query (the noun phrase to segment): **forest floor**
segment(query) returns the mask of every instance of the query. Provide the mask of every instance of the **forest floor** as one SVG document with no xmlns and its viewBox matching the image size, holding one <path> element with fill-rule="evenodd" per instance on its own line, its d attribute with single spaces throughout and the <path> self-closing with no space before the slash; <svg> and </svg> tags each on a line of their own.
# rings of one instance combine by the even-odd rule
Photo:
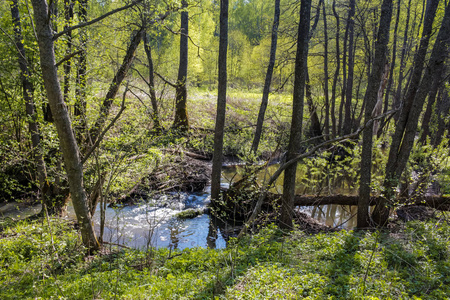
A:
<svg viewBox="0 0 450 300">
<path fill-rule="evenodd" d="M 138 250 L 107 245 L 101 252 L 93 256 L 86 256 L 79 234 L 68 221 L 56 219 L 2 225 L 5 227 L 0 237 L 0 299 L 215 299 L 447 299 L 450 294 L 450 225 L 436 220 L 399 223 L 388 231 L 343 231 L 314 234 L 308 234 L 299 229 L 289 233 L 282 233 L 273 226 L 269 226 L 252 236 L 247 236 L 238 241 L 231 240 L 225 249 L 192 248 L 174 252 L 167 248 Z"/>
</svg>

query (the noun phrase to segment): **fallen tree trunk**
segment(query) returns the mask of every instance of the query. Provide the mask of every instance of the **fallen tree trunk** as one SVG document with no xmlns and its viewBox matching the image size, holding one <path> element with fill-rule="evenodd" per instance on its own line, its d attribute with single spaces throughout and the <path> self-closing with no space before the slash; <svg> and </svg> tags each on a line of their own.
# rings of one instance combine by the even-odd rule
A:
<svg viewBox="0 0 450 300">
<path fill-rule="evenodd" d="M 312 196 L 296 195 L 294 202 L 295 206 L 304 206 L 327 205 L 333 204 L 338 205 L 358 205 L 359 196 L 336 195 L 322 196 Z M 446 196 L 420 196 L 413 199 L 402 198 L 398 199 L 398 203 L 402 205 L 416 205 L 425 206 L 433 208 L 444 211 L 450 211 L 450 197 Z M 377 204 L 382 198 L 381 196 L 371 196 L 369 205 L 373 206 Z M 276 194 L 268 193 L 268 200 L 273 200 L 281 197 L 281 194 Z"/>
</svg>

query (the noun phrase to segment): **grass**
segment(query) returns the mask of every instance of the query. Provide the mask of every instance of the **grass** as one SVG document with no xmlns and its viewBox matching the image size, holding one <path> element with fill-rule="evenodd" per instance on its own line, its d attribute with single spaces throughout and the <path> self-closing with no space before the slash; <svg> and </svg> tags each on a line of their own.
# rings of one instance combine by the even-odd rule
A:
<svg viewBox="0 0 450 300">
<path fill-rule="evenodd" d="M 447 299 L 450 294 L 450 225 L 437 223 L 411 222 L 394 234 L 383 232 L 361 232 L 345 231 L 310 236 L 298 230 L 284 236 L 273 226 L 264 229 L 257 235 L 245 237 L 242 241 L 230 243 L 228 248 L 219 250 L 198 248 L 186 249 L 181 252 L 173 252 L 167 249 L 141 251 L 130 249 L 111 249 L 95 256 L 86 257 L 78 233 L 65 221 L 54 219 L 49 223 L 33 222 L 23 222 L 7 227 L 0 235 L 0 299 L 329 299 Z"/>
</svg>

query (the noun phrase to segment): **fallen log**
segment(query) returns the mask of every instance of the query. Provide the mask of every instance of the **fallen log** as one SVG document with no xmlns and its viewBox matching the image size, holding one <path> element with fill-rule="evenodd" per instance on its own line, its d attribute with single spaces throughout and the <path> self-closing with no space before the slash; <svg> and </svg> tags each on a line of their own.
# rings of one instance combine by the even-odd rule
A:
<svg viewBox="0 0 450 300">
<path fill-rule="evenodd" d="M 327 205 L 333 204 L 338 205 L 358 205 L 359 196 L 338 195 L 320 196 L 296 195 L 294 201 L 294 206 L 304 206 Z M 396 199 L 400 205 L 414 205 L 425 206 L 433 208 L 444 211 L 450 211 L 450 196 L 420 196 L 413 199 L 404 198 Z M 377 204 L 381 200 L 382 196 L 371 196 L 369 205 L 373 206 Z M 268 200 L 272 200 L 282 197 L 278 194 L 268 193 Z"/>
</svg>

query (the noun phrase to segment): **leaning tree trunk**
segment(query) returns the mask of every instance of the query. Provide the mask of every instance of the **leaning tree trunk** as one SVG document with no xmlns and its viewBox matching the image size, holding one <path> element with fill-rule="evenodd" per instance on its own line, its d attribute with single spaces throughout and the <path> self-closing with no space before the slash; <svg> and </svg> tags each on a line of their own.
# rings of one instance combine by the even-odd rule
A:
<svg viewBox="0 0 450 300">
<path fill-rule="evenodd" d="M 428 3 L 426 11 L 421 43 L 418 52 L 415 57 L 415 63 L 411 80 L 410 87 L 405 98 L 405 104 L 401 113 L 391 145 L 386 171 L 384 184 L 385 190 L 384 201 L 377 204 L 373 213 L 372 217 L 375 223 L 379 225 L 385 225 L 389 215 L 389 209 L 387 205 L 392 199 L 394 195 L 394 190 L 398 183 L 402 173 L 406 166 L 410 152 L 413 146 L 418 124 L 418 120 L 426 97 L 429 92 L 432 82 L 441 78 L 444 67 L 444 63 L 448 53 L 448 47 L 450 36 L 450 4 L 447 5 L 442 23 L 429 60 L 426 66 L 425 73 L 422 77 L 427 49 L 432 31 L 432 26 L 439 0 L 432 0 Z"/>
<path fill-rule="evenodd" d="M 271 82 L 275 63 L 277 44 L 278 35 L 278 31 L 280 12 L 280 0 L 275 0 L 274 15 L 272 31 L 272 36 L 270 53 L 269 62 L 265 79 L 262 98 L 255 131 L 255 135 L 253 141 L 251 149 L 253 153 L 256 153 L 258 149 L 261 136 L 265 113 L 267 108 Z"/>
<path fill-rule="evenodd" d="M 94 144 L 99 136 L 108 116 L 114 99 L 119 89 L 121 84 L 130 68 L 133 61 L 135 52 L 140 42 L 145 31 L 145 27 L 141 27 L 137 32 L 133 32 L 131 36 L 131 41 L 128 47 L 124 58 L 122 64 L 116 73 L 110 86 L 100 109 L 100 114 L 92 128 L 91 128 L 89 133 L 90 135 L 91 143 Z"/>
<path fill-rule="evenodd" d="M 306 74 L 310 22 L 311 0 L 301 0 L 300 19 L 298 30 L 297 50 L 296 55 L 293 100 L 293 108 L 291 125 L 290 136 L 286 160 L 288 161 L 295 157 L 300 149 L 303 115 Z M 297 161 L 284 170 L 283 194 L 282 199 L 280 220 L 279 221 L 279 227 L 283 229 L 293 230 L 293 220 L 292 220 L 294 205 L 295 187 L 296 179 Z"/>
<path fill-rule="evenodd" d="M 218 93 L 217 108 L 214 141 L 214 148 L 212 165 L 211 186 L 211 199 L 216 202 L 219 199 L 220 191 L 220 184 L 223 153 L 223 142 L 225 121 L 226 105 L 227 79 L 227 58 L 228 36 L 228 0 L 221 0 L 220 5 L 220 38 L 219 47 L 218 70 Z"/>
<path fill-rule="evenodd" d="M 176 101 L 175 116 L 174 121 L 173 128 L 180 130 L 181 132 L 185 132 L 188 130 L 189 126 L 187 111 L 187 93 L 186 84 L 187 78 L 188 56 L 188 12 L 184 10 L 181 14 L 181 22 L 180 45 L 180 59 L 179 64 L 178 77 L 176 87 Z M 182 1 L 182 5 L 186 7 L 186 1 Z"/>
<path fill-rule="evenodd" d="M 48 5 L 46 0 L 32 0 L 36 30 L 38 40 L 40 56 L 40 63 L 42 71 L 45 88 L 50 106 L 53 113 L 54 121 L 58 134 L 63 155 L 73 205 L 80 227 L 83 243 L 88 249 L 93 250 L 99 249 L 99 245 L 92 225 L 83 180 L 83 168 L 77 143 L 72 128 L 67 107 L 63 100 L 63 96 L 58 78 L 57 69 L 55 65 L 55 57 L 53 39 L 53 34 L 49 23 L 48 14 Z"/>
<path fill-rule="evenodd" d="M 392 4 L 393 0 L 384 0 L 381 7 L 381 13 L 378 34 L 375 46 L 375 56 L 371 74 L 365 96 L 365 118 L 364 122 L 366 125 L 363 132 L 363 142 L 361 155 L 360 184 L 360 197 L 358 203 L 357 228 L 364 228 L 369 226 L 369 214 L 368 210 L 370 198 L 371 168 L 372 168 L 372 152 L 373 122 L 368 122 L 374 117 L 373 113 L 377 100 L 382 101 L 382 97 L 378 99 L 378 92 L 385 67 L 388 48 L 390 25 L 392 14 Z"/>
</svg>

